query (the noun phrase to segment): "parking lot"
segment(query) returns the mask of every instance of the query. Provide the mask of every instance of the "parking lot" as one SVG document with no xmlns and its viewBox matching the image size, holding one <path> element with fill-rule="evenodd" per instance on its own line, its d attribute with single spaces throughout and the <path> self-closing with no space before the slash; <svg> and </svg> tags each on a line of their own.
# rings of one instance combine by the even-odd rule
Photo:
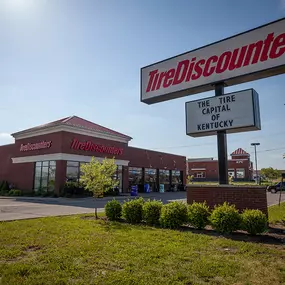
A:
<svg viewBox="0 0 285 285">
<path fill-rule="evenodd" d="M 28 197 L 0 197 L 0 221 L 4 221 L 52 216 L 78 214 L 89 213 L 93 213 L 95 204 L 98 208 L 98 212 L 103 211 L 105 203 L 113 198 L 111 197 L 94 200 L 93 198 L 80 198 L 76 199 L 64 198 L 50 198 Z M 160 199 L 165 203 L 176 200 L 186 201 L 186 192 L 172 192 L 168 193 L 156 193 L 144 194 L 143 197 L 147 199 L 149 198 L 154 199 Z M 269 193 L 267 194 L 268 206 L 273 205 L 278 203 L 279 197 L 279 193 L 275 194 Z M 115 198 L 122 202 L 132 197 L 125 197 L 124 196 Z M 282 201 L 285 201 L 285 192 L 282 195 Z"/>
</svg>

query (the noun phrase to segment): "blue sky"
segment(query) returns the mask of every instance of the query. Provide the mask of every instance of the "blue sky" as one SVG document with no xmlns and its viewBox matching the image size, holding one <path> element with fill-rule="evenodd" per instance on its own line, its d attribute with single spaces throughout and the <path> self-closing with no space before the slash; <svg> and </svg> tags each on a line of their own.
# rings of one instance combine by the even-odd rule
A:
<svg viewBox="0 0 285 285">
<path fill-rule="evenodd" d="M 8 134 L 70 115 L 76 115 L 127 134 L 134 138 L 130 145 L 180 154 L 190 157 L 217 157 L 216 137 L 192 138 L 185 135 L 185 125 L 184 102 L 214 95 L 213 91 L 153 105 L 147 105 L 140 102 L 139 84 L 141 67 L 255 27 L 285 16 L 285 0 L 242 0 L 238 1 L 216 0 L 169 1 L 165 0 L 100 0 L 0 0 L 0 63 L 0 92 L 1 96 L 0 115 L 0 144 L 5 144 L 13 141 Z M 285 74 L 278 76 L 227 88 L 225 92 L 253 88 L 259 93 L 262 124 L 262 131 L 228 135 L 228 153 L 240 147 L 253 154 L 250 142 L 261 142 L 258 155 L 260 168 L 270 166 L 285 169 L 285 162 L 282 158 L 285 148 L 284 116 L 285 106 Z"/>
</svg>

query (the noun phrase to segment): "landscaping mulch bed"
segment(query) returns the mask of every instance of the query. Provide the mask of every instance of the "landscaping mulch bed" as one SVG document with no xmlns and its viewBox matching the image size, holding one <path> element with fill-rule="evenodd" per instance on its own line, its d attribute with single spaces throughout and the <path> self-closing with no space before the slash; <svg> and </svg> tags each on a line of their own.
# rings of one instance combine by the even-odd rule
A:
<svg viewBox="0 0 285 285">
<path fill-rule="evenodd" d="M 244 231 L 240 230 L 232 233 L 233 234 L 221 234 L 213 230 L 212 226 L 206 226 L 206 228 L 202 230 L 198 230 L 190 226 L 185 225 L 178 230 L 183 231 L 189 231 L 196 234 L 202 234 L 211 236 L 222 237 L 233 240 L 240 241 L 259 243 L 269 244 L 276 245 L 285 245 L 285 223 L 278 223 L 276 224 L 269 224 L 268 231 L 260 235 L 253 236 Z M 94 216 L 82 216 L 81 219 L 92 220 L 96 220 Z M 106 216 L 99 216 L 98 220 L 104 221 L 105 222 L 109 222 Z M 120 223 L 128 224 L 124 219 L 121 219 L 119 222 Z M 146 226 L 145 222 L 140 224 Z"/>
</svg>

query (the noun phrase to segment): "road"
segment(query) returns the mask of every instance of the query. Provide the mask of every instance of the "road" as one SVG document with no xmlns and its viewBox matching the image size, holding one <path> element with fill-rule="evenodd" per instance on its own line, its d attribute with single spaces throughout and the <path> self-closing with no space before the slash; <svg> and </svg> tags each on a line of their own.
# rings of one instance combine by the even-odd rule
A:
<svg viewBox="0 0 285 285">
<path fill-rule="evenodd" d="M 77 199 L 63 198 L 51 198 L 29 197 L 0 197 L 0 221 L 5 221 L 23 219 L 42 217 L 89 213 L 93 213 L 95 203 L 98 208 L 98 212 L 103 211 L 105 203 L 113 198 L 109 197 L 95 200 L 92 198 L 81 198 Z M 152 193 L 143 195 L 144 198 L 156 199 L 160 199 L 163 203 L 167 203 L 176 200 L 186 201 L 186 192 L 172 192 L 170 193 Z M 268 205 L 278 204 L 279 194 L 267 193 Z M 117 197 L 117 199 L 122 202 L 132 197 Z M 282 194 L 282 200 L 285 201 L 285 194 Z"/>
</svg>

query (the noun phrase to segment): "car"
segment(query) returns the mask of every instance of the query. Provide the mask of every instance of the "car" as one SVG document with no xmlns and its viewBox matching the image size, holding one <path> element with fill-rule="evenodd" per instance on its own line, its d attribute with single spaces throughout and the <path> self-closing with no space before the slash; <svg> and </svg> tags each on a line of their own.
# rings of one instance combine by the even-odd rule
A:
<svg viewBox="0 0 285 285">
<path fill-rule="evenodd" d="M 268 192 L 270 191 L 271 193 L 275 193 L 281 190 L 281 182 L 276 183 L 278 184 L 267 186 L 267 190 Z M 282 191 L 285 191 L 285 182 L 282 182 Z"/>
</svg>

